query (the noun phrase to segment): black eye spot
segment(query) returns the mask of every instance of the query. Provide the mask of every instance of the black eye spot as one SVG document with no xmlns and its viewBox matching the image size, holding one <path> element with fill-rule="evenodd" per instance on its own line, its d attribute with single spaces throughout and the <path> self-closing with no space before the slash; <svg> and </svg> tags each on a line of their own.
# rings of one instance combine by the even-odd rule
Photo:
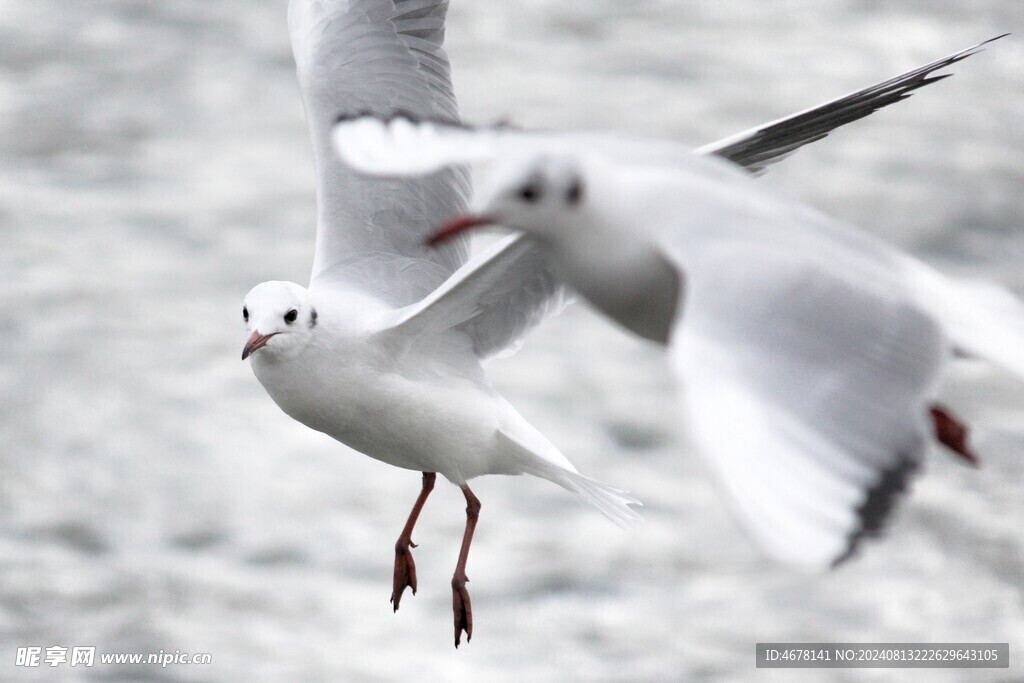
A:
<svg viewBox="0 0 1024 683">
<path fill-rule="evenodd" d="M 244 305 L 242 311 L 243 320 L 248 323 L 249 318 L 249 314 L 247 309 Z"/>
<path fill-rule="evenodd" d="M 295 322 L 297 318 L 298 313 L 296 309 L 290 309 L 284 316 L 284 321 L 289 325 Z"/>
<path fill-rule="evenodd" d="M 543 193 L 540 185 L 534 181 L 520 188 L 518 192 L 518 197 L 522 200 L 528 203 L 535 203 L 541 199 Z"/>
<path fill-rule="evenodd" d="M 575 178 L 570 185 L 566 192 L 566 203 L 571 206 L 576 206 L 583 200 L 583 184 L 581 179 Z"/>
<path fill-rule="evenodd" d="M 310 320 L 309 327 L 313 327 L 317 324 L 318 316 L 317 312 L 315 308 L 311 309 Z"/>
</svg>

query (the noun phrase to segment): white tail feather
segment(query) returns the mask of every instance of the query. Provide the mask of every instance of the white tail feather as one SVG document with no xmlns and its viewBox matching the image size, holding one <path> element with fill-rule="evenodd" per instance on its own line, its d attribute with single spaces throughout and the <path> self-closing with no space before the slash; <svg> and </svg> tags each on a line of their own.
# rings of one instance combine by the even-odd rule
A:
<svg viewBox="0 0 1024 683">
<path fill-rule="evenodd" d="M 641 502 L 625 491 L 597 481 L 566 468 L 558 460 L 564 461 L 569 468 L 573 466 L 558 452 L 541 453 L 525 444 L 522 440 L 504 430 L 500 430 L 498 434 L 510 447 L 517 461 L 517 469 L 519 473 L 533 475 L 553 482 L 595 507 L 610 520 L 622 528 L 632 528 L 643 522 L 643 517 L 629 506 L 642 506 Z M 545 441 L 546 450 L 554 450 L 552 446 Z"/>
<path fill-rule="evenodd" d="M 935 316 L 958 350 L 992 363 L 1024 379 L 1024 303 L 1009 290 L 989 282 L 949 279 L 925 266 L 914 270 L 914 283 L 920 304 Z"/>
<path fill-rule="evenodd" d="M 639 500 L 631 496 L 625 491 L 597 481 L 580 474 L 562 470 L 545 475 L 541 475 L 594 506 L 611 521 L 622 528 L 633 528 L 644 522 L 643 517 L 629 506 L 643 506 Z"/>
</svg>

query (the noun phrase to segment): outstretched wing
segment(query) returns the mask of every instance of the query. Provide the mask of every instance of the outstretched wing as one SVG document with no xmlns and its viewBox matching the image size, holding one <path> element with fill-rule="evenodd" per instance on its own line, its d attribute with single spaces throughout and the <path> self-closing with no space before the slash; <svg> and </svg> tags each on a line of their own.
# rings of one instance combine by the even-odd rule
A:
<svg viewBox="0 0 1024 683">
<path fill-rule="evenodd" d="M 468 251 L 464 240 L 439 250 L 426 248 L 422 242 L 436 224 L 464 207 L 469 193 L 468 177 L 461 171 L 450 168 L 423 178 L 391 179 L 360 175 L 338 160 L 330 145 L 331 127 L 340 114 L 362 112 L 386 113 L 398 110 L 450 122 L 459 120 L 446 56 L 442 48 L 448 0 L 290 0 L 289 27 L 298 76 L 310 128 L 317 173 L 318 218 L 316 251 L 311 285 L 341 281 L 347 286 L 359 286 L 394 305 L 405 305 L 430 293 L 466 260 Z M 375 271 L 388 276 L 370 279 L 357 265 L 372 260 Z"/>
<path fill-rule="evenodd" d="M 367 115 L 339 118 L 333 133 L 333 141 L 338 155 L 344 162 L 366 174 L 389 177 L 414 177 L 456 166 L 486 167 L 495 161 L 513 155 L 524 157 L 535 154 L 596 154 L 618 163 L 651 166 L 672 166 L 683 163 L 692 156 L 692 150 L 678 143 L 618 135 L 613 133 L 528 131 L 503 125 L 476 127 L 451 122 L 414 118 L 403 112 L 384 117 Z"/>
<path fill-rule="evenodd" d="M 798 113 L 692 150 L 671 142 L 595 134 L 528 132 L 502 126 L 474 128 L 451 122 L 396 111 L 384 116 L 342 116 L 334 129 L 334 144 L 342 160 L 365 173 L 392 176 L 415 176 L 456 165 L 484 164 L 502 155 L 532 147 L 550 152 L 564 149 L 572 153 L 583 151 L 600 154 L 620 163 L 640 163 L 644 165 L 672 165 L 689 153 L 718 155 L 757 173 L 804 145 L 826 137 L 831 131 L 908 97 L 914 90 L 946 78 L 951 74 L 932 76 L 934 72 L 975 54 L 986 44 L 1008 35 L 1004 34 L 869 87 Z"/>
<path fill-rule="evenodd" d="M 946 342 L 935 321 L 919 311 L 898 274 L 878 286 L 860 281 L 862 273 L 810 251 L 723 239 L 691 268 L 684 324 L 677 327 L 670 350 L 672 363 L 679 375 L 688 428 L 698 449 L 718 476 L 742 522 L 768 554 L 778 560 L 807 569 L 827 568 L 850 555 L 861 539 L 878 533 L 920 462 L 929 435 L 926 413 L 946 352 Z"/>
<path fill-rule="evenodd" d="M 505 127 L 472 128 L 450 120 L 396 110 L 386 114 L 341 114 L 333 130 L 333 143 L 340 160 L 365 174 L 398 178 L 416 177 L 463 165 L 483 165 L 510 154 L 528 154 L 531 149 L 546 153 L 558 152 L 599 154 L 622 164 L 674 166 L 689 158 L 694 150 L 669 142 L 590 134 L 564 134 L 523 131 Z M 805 144 L 825 137 L 830 131 L 908 96 L 911 91 L 944 77 L 929 75 L 978 51 L 982 43 L 902 75 L 812 109 L 701 148 L 695 151 L 725 157 L 756 172 Z M 459 290 L 463 287 L 499 281 L 471 276 L 472 264 L 468 264 L 431 298 L 431 306 L 414 309 L 421 312 L 446 310 L 445 298 L 452 297 L 451 311 L 463 310 L 467 301 Z M 519 324 L 504 328 L 501 323 L 521 319 L 503 314 L 493 327 L 485 310 L 475 310 L 475 329 L 488 330 L 489 340 L 473 340 L 478 349 L 497 348 L 502 334 L 510 342 L 530 329 Z M 516 310 L 525 310 L 531 305 L 551 309 L 549 297 L 558 296 L 557 283 L 548 272 L 532 274 L 528 281 L 547 284 L 532 290 L 533 297 L 521 296 L 516 302 Z M 523 271 L 513 264 L 502 264 L 504 258 L 543 263 L 543 259 L 520 246 L 505 256 L 496 252 L 483 261 L 492 273 Z M 535 324 L 541 318 L 530 317 Z M 502 289 L 502 296 L 512 290 Z"/>
<path fill-rule="evenodd" d="M 949 66 L 979 52 L 984 45 L 1009 35 L 1003 34 L 919 67 L 893 78 L 797 113 L 706 145 L 694 150 L 699 153 L 716 154 L 758 173 L 767 166 L 779 161 L 804 145 L 821 139 L 837 128 L 867 116 L 880 109 L 910 96 L 914 90 L 948 77 L 953 74 L 933 76 L 933 72 Z"/>
</svg>

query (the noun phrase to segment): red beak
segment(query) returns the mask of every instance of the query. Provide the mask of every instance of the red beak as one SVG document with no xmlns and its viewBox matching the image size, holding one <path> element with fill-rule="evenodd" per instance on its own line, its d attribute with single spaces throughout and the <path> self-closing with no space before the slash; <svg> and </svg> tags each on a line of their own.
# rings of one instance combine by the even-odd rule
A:
<svg viewBox="0 0 1024 683">
<path fill-rule="evenodd" d="M 427 244 L 430 246 L 435 246 L 442 242 L 447 240 L 456 235 L 476 227 L 493 224 L 495 222 L 493 218 L 486 216 L 463 215 L 454 217 L 446 223 L 432 236 L 428 239 Z"/>
<path fill-rule="evenodd" d="M 260 335 L 258 331 L 254 331 L 249 338 L 242 352 L 241 359 L 244 360 L 257 351 L 265 346 L 276 333 L 272 333 L 267 335 Z"/>
</svg>

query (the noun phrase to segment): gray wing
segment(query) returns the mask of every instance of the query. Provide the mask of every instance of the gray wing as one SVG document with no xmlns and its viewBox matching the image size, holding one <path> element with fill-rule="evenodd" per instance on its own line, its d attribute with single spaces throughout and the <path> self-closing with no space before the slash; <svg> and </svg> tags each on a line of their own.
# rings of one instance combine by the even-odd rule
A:
<svg viewBox="0 0 1024 683">
<path fill-rule="evenodd" d="M 432 294 L 422 301 L 399 310 L 382 324 L 384 334 L 394 333 L 405 343 L 422 340 L 452 329 L 464 332 L 470 338 L 476 356 L 484 359 L 516 348 L 518 341 L 547 316 L 560 310 L 568 301 L 569 295 L 563 283 L 554 276 L 547 255 L 522 234 L 515 234 L 505 238 L 475 257 Z"/>
<path fill-rule="evenodd" d="M 450 122 L 459 119 L 443 45 L 447 0 L 290 0 L 289 27 L 298 76 L 312 139 L 317 172 L 318 224 L 312 282 L 361 287 L 393 305 L 405 305 L 433 291 L 466 260 L 468 252 L 465 239 L 437 250 L 424 247 L 424 239 L 439 222 L 463 209 L 470 193 L 466 172 L 448 168 L 421 178 L 389 179 L 360 175 L 338 160 L 330 145 L 331 126 L 341 114 L 360 112 L 388 113 L 397 110 Z M 391 276 L 369 279 L 372 273 L 386 273 Z"/>
<path fill-rule="evenodd" d="M 756 172 L 762 171 L 765 167 L 782 159 L 804 145 L 821 139 L 837 128 L 870 115 L 880 109 L 910 96 L 914 90 L 946 78 L 952 74 L 932 76 L 933 72 L 958 62 L 978 52 L 985 45 L 1009 34 L 1003 34 L 919 67 L 895 77 L 803 111 L 701 147 L 694 151 L 699 153 L 716 154 Z"/>
<path fill-rule="evenodd" d="M 878 533 L 920 462 L 930 434 L 926 414 L 946 353 L 946 341 L 934 320 L 919 310 L 897 270 L 883 283 L 865 284 L 858 273 L 813 251 L 725 241 L 702 257 L 691 278 L 683 318 L 670 349 L 671 361 L 680 377 L 689 433 L 728 494 L 740 519 L 767 553 L 780 561 L 810 569 L 826 568 L 848 557 L 862 539 Z"/>
</svg>

